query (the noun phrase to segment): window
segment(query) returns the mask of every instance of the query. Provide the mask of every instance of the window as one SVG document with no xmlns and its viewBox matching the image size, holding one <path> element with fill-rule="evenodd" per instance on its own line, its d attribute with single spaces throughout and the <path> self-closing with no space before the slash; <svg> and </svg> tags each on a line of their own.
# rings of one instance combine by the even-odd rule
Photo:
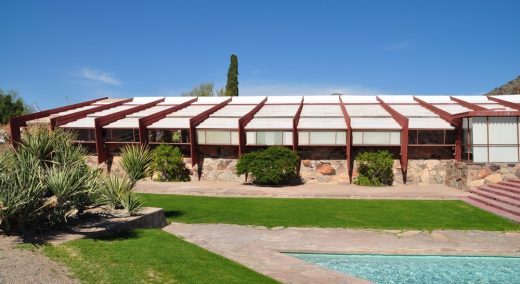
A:
<svg viewBox="0 0 520 284">
<path fill-rule="evenodd" d="M 198 144 L 215 145 L 239 145 L 239 136 L 237 131 L 217 130 L 197 130 L 197 140 Z"/>
<path fill-rule="evenodd" d="M 70 132 L 74 133 L 76 136 L 76 141 L 79 142 L 95 142 L 95 133 L 94 129 L 75 129 Z"/>
<path fill-rule="evenodd" d="M 456 138 L 456 131 L 450 130 L 410 130 L 408 140 L 409 145 L 454 145 Z"/>
<path fill-rule="evenodd" d="M 386 132 L 388 131 L 353 131 L 352 136 L 353 134 L 353 145 L 400 145 L 401 143 L 400 141 L 401 133 L 396 131 Z"/>
<path fill-rule="evenodd" d="M 105 138 L 107 142 L 139 142 L 139 133 L 137 129 L 108 129 L 105 133 Z"/>
<path fill-rule="evenodd" d="M 346 145 L 346 131 L 298 131 L 299 139 L 299 145 Z"/>
<path fill-rule="evenodd" d="M 247 131 L 246 134 L 246 144 L 249 145 L 293 145 L 292 136 L 292 131 Z"/>
<path fill-rule="evenodd" d="M 463 120 L 464 139 L 464 149 L 468 159 L 478 163 L 495 162 L 506 162 L 515 163 L 519 161 L 519 146 L 518 137 L 519 126 L 517 117 L 473 117 L 473 118 Z"/>
<path fill-rule="evenodd" d="M 164 143 L 181 144 L 185 144 L 190 143 L 190 139 L 189 130 L 185 129 L 180 130 L 148 130 L 148 141 L 151 143 Z"/>
</svg>

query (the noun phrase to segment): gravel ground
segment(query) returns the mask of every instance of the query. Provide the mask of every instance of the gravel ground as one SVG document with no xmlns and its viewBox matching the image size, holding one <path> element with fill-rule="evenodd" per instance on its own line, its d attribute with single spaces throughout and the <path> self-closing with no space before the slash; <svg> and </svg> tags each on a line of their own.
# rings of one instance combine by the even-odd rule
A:
<svg viewBox="0 0 520 284">
<path fill-rule="evenodd" d="M 16 238 L 4 236 L 0 235 L 0 283 L 78 283 L 78 281 L 73 279 L 68 272 L 66 268 L 37 252 L 25 249 L 13 248 L 16 244 Z"/>
</svg>

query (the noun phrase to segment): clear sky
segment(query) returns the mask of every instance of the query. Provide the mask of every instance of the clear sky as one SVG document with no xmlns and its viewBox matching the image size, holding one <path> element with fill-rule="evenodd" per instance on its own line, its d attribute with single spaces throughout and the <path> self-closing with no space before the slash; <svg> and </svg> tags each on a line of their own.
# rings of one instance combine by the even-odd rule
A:
<svg viewBox="0 0 520 284">
<path fill-rule="evenodd" d="M 0 88 L 17 90 L 28 103 L 36 102 L 41 109 L 103 96 L 117 97 L 178 95 L 201 82 L 214 82 L 217 88 L 225 84 L 230 53 L 238 54 L 240 90 L 241 95 L 260 95 L 329 94 L 335 90 L 350 94 L 481 94 L 516 77 L 520 72 L 520 1 L 324 1 L 122 1 L 96 0 L 72 1 L 44 1 L 0 0 Z"/>
</svg>

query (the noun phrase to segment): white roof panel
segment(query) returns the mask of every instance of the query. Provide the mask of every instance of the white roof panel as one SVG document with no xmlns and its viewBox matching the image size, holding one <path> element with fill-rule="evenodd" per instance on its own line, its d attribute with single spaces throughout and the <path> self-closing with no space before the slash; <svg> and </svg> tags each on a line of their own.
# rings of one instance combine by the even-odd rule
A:
<svg viewBox="0 0 520 284">
<path fill-rule="evenodd" d="M 509 107 L 496 103 L 488 103 L 486 104 L 477 104 L 477 105 L 485 108 L 490 110 L 503 111 L 516 111 L 516 109 L 513 109 Z"/>
<path fill-rule="evenodd" d="M 192 104 L 194 104 L 198 105 L 199 104 L 219 104 L 229 99 L 229 97 L 198 97 L 197 101 Z"/>
<path fill-rule="evenodd" d="M 261 129 L 292 129 L 293 125 L 293 118 L 285 118 L 263 117 L 255 117 L 247 124 L 245 128 L 246 130 Z"/>
<path fill-rule="evenodd" d="M 191 105 L 177 111 L 167 115 L 167 117 L 192 117 L 202 113 L 205 111 L 209 110 L 211 108 L 215 106 L 213 105 Z"/>
<path fill-rule="evenodd" d="M 449 96 L 444 96 L 436 95 L 434 96 L 415 96 L 419 99 L 425 102 L 430 103 L 453 103 L 453 102 Z"/>
<path fill-rule="evenodd" d="M 343 117 L 301 117 L 298 124 L 298 130 L 305 129 L 347 129 L 346 123 Z"/>
<path fill-rule="evenodd" d="M 299 109 L 300 105 L 264 105 L 255 115 L 255 117 L 293 117 Z"/>
<path fill-rule="evenodd" d="M 453 96 L 453 97 L 461 100 L 466 102 L 473 103 L 485 103 L 489 102 L 489 98 L 488 100 L 487 96 L 478 95 L 475 95 L 471 96 Z"/>
<path fill-rule="evenodd" d="M 59 127 L 68 128 L 94 128 L 95 126 L 94 122 L 96 117 L 85 117 L 80 119 L 61 126 Z"/>
<path fill-rule="evenodd" d="M 73 109 L 66 111 L 60 112 L 55 114 L 51 114 L 50 116 L 51 118 L 56 117 L 62 116 L 70 114 L 75 113 L 86 110 L 91 109 L 99 106 L 97 105 L 89 105 L 85 106 Z"/>
<path fill-rule="evenodd" d="M 173 106 L 154 106 L 147 109 L 131 114 L 130 114 L 125 117 L 136 117 L 138 118 L 147 116 L 152 114 L 157 113 Z"/>
<path fill-rule="evenodd" d="M 378 97 L 384 101 L 384 102 L 388 104 L 395 103 L 415 103 L 415 101 L 411 95 L 383 95 L 385 96 L 380 96 Z"/>
<path fill-rule="evenodd" d="M 339 104 L 340 103 L 339 98 L 339 96 L 335 95 L 325 95 L 321 96 L 304 96 L 304 103 L 323 103 L 337 103 Z"/>
<path fill-rule="evenodd" d="M 435 104 L 434 106 L 451 114 L 456 114 L 471 111 L 471 110 L 461 105 L 454 103 L 456 104 Z"/>
<path fill-rule="evenodd" d="M 188 101 L 195 99 L 194 97 L 185 97 L 179 96 L 177 97 L 165 97 L 164 102 L 159 103 L 158 105 L 175 105 L 182 104 Z"/>
<path fill-rule="evenodd" d="M 409 119 L 409 129 L 443 129 L 448 130 L 454 129 L 454 127 L 452 126 L 447 122 L 440 118 L 436 117 L 412 117 L 410 118 Z"/>
<path fill-rule="evenodd" d="M 298 104 L 302 102 L 302 96 L 269 96 L 266 102 L 266 104 Z"/>
<path fill-rule="evenodd" d="M 407 117 L 438 117 L 438 115 L 427 109 L 418 104 L 408 104 L 404 105 L 394 104 L 395 105 L 390 105 L 394 110 Z"/>
<path fill-rule="evenodd" d="M 349 104 L 347 103 L 379 103 L 377 100 L 376 96 L 372 96 L 352 95 L 343 95 L 341 96 L 343 103 Z"/>
<path fill-rule="evenodd" d="M 256 107 L 256 105 L 226 105 L 226 106 L 217 111 L 210 116 L 212 117 L 241 117 L 245 115 Z"/>
<path fill-rule="evenodd" d="M 345 106 L 348 114 L 351 117 L 385 117 L 389 117 L 390 115 L 381 105 L 377 104 L 368 104 L 364 105 L 362 104 L 358 104 L 350 105 L 346 104 Z"/>
<path fill-rule="evenodd" d="M 302 111 L 300 115 L 302 117 L 343 117 L 343 113 L 339 104 L 337 105 L 306 105 L 304 104 Z"/>
<path fill-rule="evenodd" d="M 232 101 L 229 103 L 230 105 L 239 104 L 258 104 L 262 102 L 266 97 L 264 96 L 235 96 L 237 97 L 232 97 Z"/>
<path fill-rule="evenodd" d="M 198 127 L 197 125 L 197 129 L 238 129 L 239 125 L 238 126 L 239 117 L 211 117 L 203 121 Z"/>
<path fill-rule="evenodd" d="M 122 106 L 118 106 L 108 109 L 98 112 L 97 112 L 87 115 L 87 117 L 99 117 L 104 116 L 115 113 L 121 111 L 127 110 L 132 108 L 136 106 L 126 105 L 120 105 Z"/>
<path fill-rule="evenodd" d="M 506 101 L 516 103 L 520 103 L 520 95 L 501 95 L 499 96 L 494 96 L 497 98 Z"/>
<path fill-rule="evenodd" d="M 138 122 L 139 118 L 135 117 L 129 117 L 131 118 L 126 118 L 118 120 L 107 125 L 102 128 L 111 129 L 117 129 L 121 128 L 126 129 L 130 128 L 134 129 L 139 128 L 139 124 Z"/>
<path fill-rule="evenodd" d="M 158 121 L 147 127 L 149 129 L 185 129 L 190 128 L 190 118 L 186 117 L 166 117 Z"/>
<path fill-rule="evenodd" d="M 400 125 L 391 117 L 352 117 L 351 120 L 351 127 L 353 130 L 366 129 L 368 130 L 373 129 L 390 129 L 388 130 L 402 129 Z"/>
<path fill-rule="evenodd" d="M 134 97 L 132 101 L 124 104 L 128 105 L 143 104 L 149 103 L 160 99 L 162 99 L 165 97 Z"/>
</svg>

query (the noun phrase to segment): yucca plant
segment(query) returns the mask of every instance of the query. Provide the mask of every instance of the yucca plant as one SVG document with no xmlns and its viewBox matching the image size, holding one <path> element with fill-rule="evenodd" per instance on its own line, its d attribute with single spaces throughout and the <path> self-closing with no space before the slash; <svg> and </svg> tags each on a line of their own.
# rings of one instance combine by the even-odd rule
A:
<svg viewBox="0 0 520 284">
<path fill-rule="evenodd" d="M 139 180 L 144 178 L 148 176 L 150 172 L 150 164 L 152 160 L 152 155 L 148 147 L 141 145 L 126 145 L 122 148 L 120 165 L 125 171 L 133 185 Z"/>
<path fill-rule="evenodd" d="M 100 196 L 100 203 L 104 204 L 116 209 L 124 209 L 130 215 L 135 213 L 142 207 L 143 203 L 137 197 L 132 190 L 133 184 L 128 177 L 118 177 L 114 175 L 106 177 L 105 184 L 101 187 Z"/>
<path fill-rule="evenodd" d="M 118 197 L 121 205 L 127 213 L 129 215 L 133 215 L 139 212 L 141 209 L 143 205 L 143 201 L 136 195 L 131 191 L 127 192 L 121 192 Z"/>
</svg>

